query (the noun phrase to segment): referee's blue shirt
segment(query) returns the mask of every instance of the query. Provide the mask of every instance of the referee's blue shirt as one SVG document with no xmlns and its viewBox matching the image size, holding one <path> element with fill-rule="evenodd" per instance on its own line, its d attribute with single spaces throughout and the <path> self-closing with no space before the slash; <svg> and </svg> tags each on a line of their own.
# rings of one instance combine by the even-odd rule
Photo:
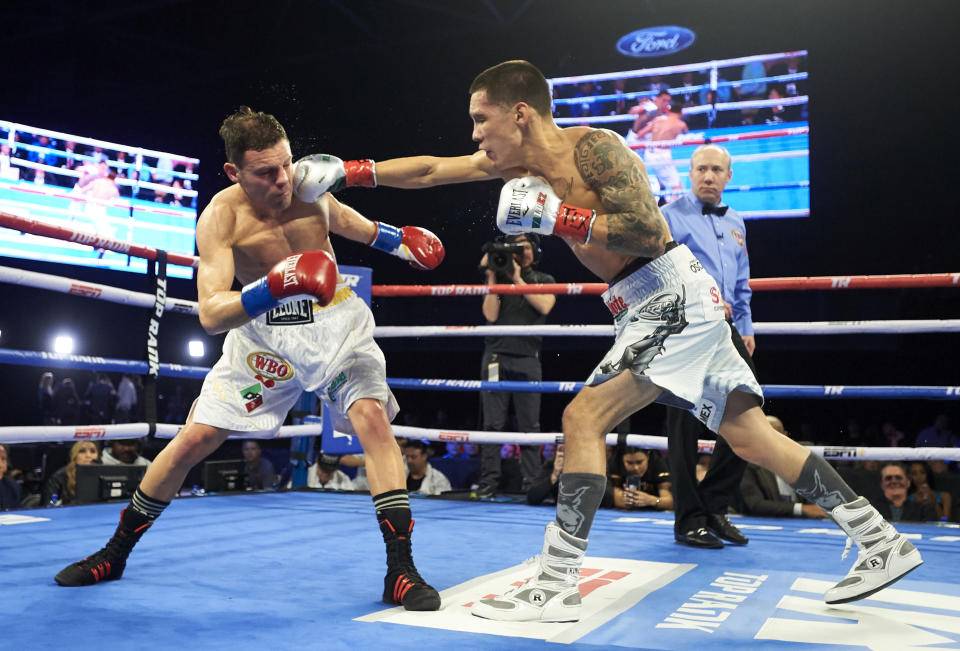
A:
<svg viewBox="0 0 960 651">
<path fill-rule="evenodd" d="M 706 270 L 718 283 L 723 299 L 731 305 L 734 324 L 741 335 L 754 335 L 750 303 L 752 292 L 749 286 L 750 270 L 745 235 L 744 221 L 734 209 L 728 207 L 725 216 L 702 213 L 703 202 L 690 191 L 682 197 L 662 207 L 661 211 L 666 219 L 673 238 L 677 243 L 686 245 L 700 261 Z"/>
</svg>

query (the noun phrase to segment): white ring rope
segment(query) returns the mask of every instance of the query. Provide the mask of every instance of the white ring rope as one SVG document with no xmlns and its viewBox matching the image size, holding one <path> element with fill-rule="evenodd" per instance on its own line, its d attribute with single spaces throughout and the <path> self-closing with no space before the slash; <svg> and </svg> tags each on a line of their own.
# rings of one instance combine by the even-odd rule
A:
<svg viewBox="0 0 960 651">
<path fill-rule="evenodd" d="M 754 322 L 754 334 L 775 335 L 795 335 L 936 333 L 960 331 L 960 319 L 836 321 L 802 322 Z M 574 336 L 612 337 L 615 333 L 612 325 L 483 326 L 476 325 L 457 326 L 376 326 L 375 338 L 454 336 Z M 0 267 L 0 281 L 141 307 L 153 307 L 155 299 L 150 295 L 94 283 L 7 267 Z M 166 309 L 177 313 L 197 314 L 197 302 L 166 297 Z"/>
<path fill-rule="evenodd" d="M 117 425 L 0 427 L 0 443 L 10 444 L 88 440 L 94 441 L 145 437 L 149 429 L 148 423 L 129 423 Z M 543 433 L 500 432 L 436 429 L 394 425 L 393 429 L 395 437 L 420 439 L 440 442 L 485 443 L 531 445 L 540 445 L 562 442 L 562 435 Z M 900 447 L 880 448 L 837 446 L 807 446 L 813 453 L 828 459 L 897 460 L 960 460 L 960 448 L 906 448 Z M 252 437 L 249 432 L 238 432 L 231 434 L 230 438 L 285 438 L 320 435 L 323 429 L 318 416 L 308 416 L 309 424 L 284 426 L 271 436 Z M 667 437 L 658 436 L 627 434 L 626 445 L 648 449 L 667 450 Z M 157 438 L 173 438 L 183 426 L 158 422 L 156 433 Z M 698 445 L 699 452 L 712 453 L 714 440 L 699 440 Z M 606 438 L 606 445 L 615 446 L 618 441 L 618 434 L 609 434 Z M 353 435 L 339 433 L 347 438 Z"/>
<path fill-rule="evenodd" d="M 701 72 L 706 69 L 713 69 L 725 67 L 741 66 L 750 63 L 763 62 L 772 60 L 806 56 L 807 50 L 799 50 L 748 56 L 730 59 L 708 61 L 655 68 L 638 69 L 629 71 L 615 72 L 547 79 L 550 84 L 576 84 L 591 81 L 606 81 L 620 79 L 625 79 L 686 72 Z"/>
<path fill-rule="evenodd" d="M 199 195 L 196 190 L 180 188 L 174 188 L 170 185 L 145 181 L 133 180 L 117 175 L 113 180 L 115 184 L 119 185 L 165 191 L 170 194 L 177 193 L 183 196 L 195 197 Z M 79 179 L 82 174 L 78 171 L 17 158 L 11 158 L 11 164 L 13 165 L 35 169 L 41 169 L 54 175 L 75 177 Z M 67 198 L 78 201 L 85 200 L 81 195 L 74 195 Z M 50 186 L 52 187 L 65 188 L 65 186 Z M 107 161 L 111 163 L 115 161 Z"/>
<path fill-rule="evenodd" d="M 706 113 L 715 110 L 721 111 L 726 110 L 735 110 L 804 104 L 808 103 L 808 96 L 803 96 L 758 100 L 748 100 L 732 102 L 722 102 L 686 107 L 682 108 L 682 114 L 687 115 Z M 638 117 L 634 114 L 626 113 L 613 115 L 570 117 L 562 117 L 554 118 L 555 123 L 580 125 L 587 124 L 601 124 L 621 122 L 632 122 Z M 583 102 L 588 98 L 581 98 Z"/>
</svg>

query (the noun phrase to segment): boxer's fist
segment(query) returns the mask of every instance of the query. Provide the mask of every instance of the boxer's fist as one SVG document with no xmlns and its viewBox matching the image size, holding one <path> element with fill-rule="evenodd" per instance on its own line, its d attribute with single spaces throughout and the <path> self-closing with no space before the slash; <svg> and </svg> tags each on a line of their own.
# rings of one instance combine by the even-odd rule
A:
<svg viewBox="0 0 960 651">
<path fill-rule="evenodd" d="M 366 187 L 376 187 L 375 162 L 369 159 L 349 161 L 345 162 L 335 156 L 323 154 L 315 154 L 298 160 L 294 174 L 294 192 L 300 200 L 309 203 L 316 202 L 325 192 L 335 192 L 345 187 L 361 186 Z"/>
<path fill-rule="evenodd" d="M 328 304 L 334 296 L 337 282 L 337 267 L 333 259 L 326 251 L 314 250 L 291 255 L 276 264 L 266 275 L 244 287 L 241 293 L 241 302 L 248 315 L 255 317 L 266 312 L 280 304 L 284 299 L 297 296 L 312 296 L 322 305 Z"/>
<path fill-rule="evenodd" d="M 592 226 L 596 215 L 594 211 L 573 206 L 562 202 L 548 183 L 536 177 L 529 176 L 511 180 L 506 183 L 501 191 L 497 215 L 497 227 L 506 234 L 533 233 L 564 236 L 581 243 L 588 243 Z"/>
<path fill-rule="evenodd" d="M 415 268 L 422 270 L 430 270 L 435 268 L 443 261 L 445 253 L 443 245 L 437 236 L 427 229 L 415 226 L 407 226 L 400 228 L 381 222 L 376 222 L 377 233 L 370 246 L 384 251 L 408 261 Z"/>
</svg>

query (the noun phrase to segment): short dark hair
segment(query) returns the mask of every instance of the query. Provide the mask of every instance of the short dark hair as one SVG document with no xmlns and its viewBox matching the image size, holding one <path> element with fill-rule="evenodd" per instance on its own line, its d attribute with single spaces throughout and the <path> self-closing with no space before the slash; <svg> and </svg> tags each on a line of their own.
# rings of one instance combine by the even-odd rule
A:
<svg viewBox="0 0 960 651">
<path fill-rule="evenodd" d="M 425 454 L 429 453 L 428 452 L 428 446 L 424 441 L 416 439 L 410 439 L 405 443 L 404 448 L 412 448 L 416 449 Z"/>
<path fill-rule="evenodd" d="M 672 96 L 671 95 L 667 90 L 663 89 L 657 94 L 657 97 L 664 95 L 670 96 L 672 100 Z"/>
<path fill-rule="evenodd" d="M 255 111 L 246 106 L 241 106 L 236 111 L 225 118 L 219 130 L 219 135 L 224 140 L 227 160 L 235 165 L 240 166 L 244 153 L 249 150 L 262 151 L 274 145 L 282 140 L 288 139 L 284 128 L 273 115 Z"/>
<path fill-rule="evenodd" d="M 469 89 L 471 95 L 479 91 L 485 91 L 489 102 L 507 107 L 511 107 L 519 102 L 524 102 L 533 108 L 540 114 L 546 116 L 551 114 L 551 98 L 548 84 L 543 74 L 537 67 L 525 60 L 511 60 L 496 65 L 481 72 L 473 81 Z"/>
</svg>

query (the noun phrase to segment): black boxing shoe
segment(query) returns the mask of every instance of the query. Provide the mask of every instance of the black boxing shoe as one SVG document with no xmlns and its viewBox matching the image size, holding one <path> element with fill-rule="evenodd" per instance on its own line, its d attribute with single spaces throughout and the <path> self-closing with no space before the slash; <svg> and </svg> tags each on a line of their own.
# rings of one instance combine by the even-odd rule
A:
<svg viewBox="0 0 960 651">
<path fill-rule="evenodd" d="M 731 523 L 726 514 L 720 513 L 718 514 L 708 514 L 706 522 L 706 527 L 710 533 L 719 538 L 728 542 L 738 545 L 745 545 L 750 541 L 738 528 Z"/>
<path fill-rule="evenodd" d="M 690 529 L 683 533 L 675 532 L 675 538 L 676 542 L 697 548 L 708 549 L 722 549 L 724 546 L 722 541 L 704 527 L 698 527 L 700 528 Z"/>
<path fill-rule="evenodd" d="M 387 573 L 384 580 L 383 601 L 388 604 L 399 605 L 410 611 L 436 611 L 440 609 L 441 601 L 439 593 L 420 576 L 413 562 L 410 536 L 414 524 L 412 520 L 405 535 L 396 532 L 388 520 L 384 519 L 380 522 L 387 550 Z"/>
<path fill-rule="evenodd" d="M 133 511 L 125 523 L 126 507 L 121 513 L 121 520 L 114 534 L 105 547 L 90 556 L 63 569 L 55 576 L 55 580 L 60 586 L 73 587 L 87 586 L 103 581 L 120 579 L 124 571 L 127 559 L 132 549 L 153 522 Z M 131 521 L 133 525 L 140 525 L 132 528 Z"/>
</svg>

